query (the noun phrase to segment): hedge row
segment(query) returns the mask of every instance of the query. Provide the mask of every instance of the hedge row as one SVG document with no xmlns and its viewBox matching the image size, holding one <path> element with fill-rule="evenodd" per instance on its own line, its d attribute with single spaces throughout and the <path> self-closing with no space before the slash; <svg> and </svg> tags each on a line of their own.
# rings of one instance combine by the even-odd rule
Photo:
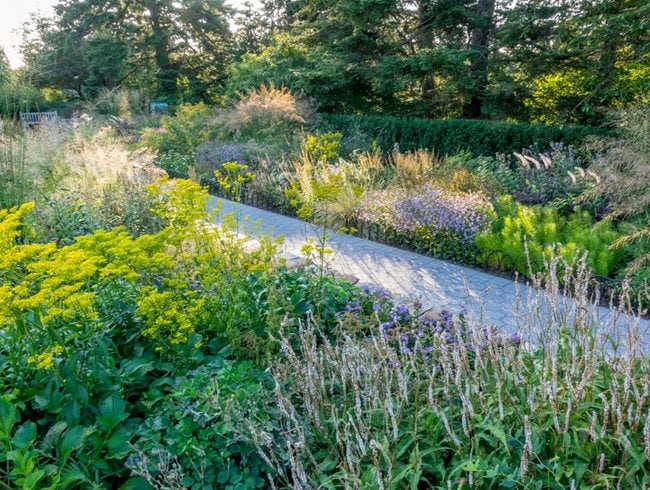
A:
<svg viewBox="0 0 650 490">
<path fill-rule="evenodd" d="M 524 123 L 511 123 L 502 121 L 470 120 L 461 119 L 439 120 L 395 117 L 391 116 L 322 114 L 322 120 L 327 130 L 334 130 L 349 134 L 355 131 L 367 134 L 384 150 L 389 150 L 397 143 L 402 151 L 418 149 L 431 149 L 441 154 L 454 154 L 464 149 L 476 155 L 493 155 L 497 153 L 510 153 L 534 146 L 540 151 L 547 150 L 551 142 L 561 142 L 568 145 L 577 145 L 586 137 L 591 135 L 600 136 L 614 135 L 612 130 L 602 128 L 582 126 L 552 126 Z"/>
</svg>

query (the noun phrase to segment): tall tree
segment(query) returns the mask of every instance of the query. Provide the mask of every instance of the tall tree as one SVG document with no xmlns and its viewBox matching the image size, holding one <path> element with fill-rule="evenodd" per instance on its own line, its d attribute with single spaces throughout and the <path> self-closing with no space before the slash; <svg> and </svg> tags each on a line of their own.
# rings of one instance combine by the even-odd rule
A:
<svg viewBox="0 0 650 490">
<path fill-rule="evenodd" d="M 485 91 L 488 84 L 488 64 L 489 50 L 494 27 L 495 4 L 496 0 L 477 0 L 474 19 L 470 27 L 469 37 L 470 63 L 471 77 L 473 85 L 469 95 L 469 100 L 464 109 L 464 115 L 469 118 L 479 118 L 483 116 L 483 108 L 485 96 Z"/>
<path fill-rule="evenodd" d="M 170 100 L 209 98 L 225 79 L 231 34 L 227 20 L 230 10 L 222 0 L 61 0 L 55 9 L 56 17 L 52 23 L 41 31 L 41 39 L 46 41 L 32 49 L 34 64 L 44 64 L 48 69 L 41 82 L 71 89 L 71 80 L 79 80 L 78 86 L 72 88 L 81 92 L 85 90 L 91 95 L 97 86 L 114 86 L 129 78 L 140 78 L 143 72 L 151 71 L 156 82 L 155 93 Z M 66 60 L 74 60 L 73 66 L 66 66 Z M 59 71 L 64 76 L 55 76 Z"/>
<path fill-rule="evenodd" d="M 495 93 L 504 101 L 519 100 L 518 116 L 543 122 L 563 122 L 601 124 L 605 111 L 638 101 L 650 102 L 650 4 L 642 0 L 554 0 L 556 1 L 525 2 L 511 11 L 497 35 L 499 51 L 494 51 L 499 71 L 494 73 L 501 93 Z"/>
</svg>

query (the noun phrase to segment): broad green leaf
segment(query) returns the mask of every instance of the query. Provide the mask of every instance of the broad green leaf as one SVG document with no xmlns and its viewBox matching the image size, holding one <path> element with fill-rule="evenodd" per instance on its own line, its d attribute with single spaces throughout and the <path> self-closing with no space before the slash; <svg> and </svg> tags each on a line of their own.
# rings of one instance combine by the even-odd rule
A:
<svg viewBox="0 0 650 490">
<path fill-rule="evenodd" d="M 30 490 L 38 487 L 37 485 L 44 475 L 44 470 L 36 470 L 26 477 L 23 482 L 22 487 L 23 490 Z"/>
<path fill-rule="evenodd" d="M 61 488 L 66 487 L 74 483 L 83 482 L 87 481 L 87 477 L 80 468 L 72 467 L 65 469 L 62 475 L 61 484 Z"/>
<path fill-rule="evenodd" d="M 100 413 L 97 417 L 97 423 L 103 430 L 111 430 L 128 417 L 128 414 L 125 410 L 126 406 L 126 402 L 116 395 L 111 395 L 103 400 L 100 404 L 99 409 Z"/>
<path fill-rule="evenodd" d="M 465 463 L 462 467 L 463 470 L 468 472 L 472 472 L 479 471 L 480 467 L 479 460 L 470 460 Z"/>
<path fill-rule="evenodd" d="M 16 448 L 23 449 L 27 449 L 33 443 L 36 438 L 36 427 L 35 423 L 31 422 L 26 422 L 17 429 L 12 439 L 12 443 Z"/>
<path fill-rule="evenodd" d="M 4 398 L 0 397 L 0 427 L 4 435 L 9 436 L 16 422 L 17 414 L 16 410 L 12 403 Z"/>
<path fill-rule="evenodd" d="M 86 438 L 93 432 L 93 429 L 81 426 L 76 426 L 66 432 L 61 444 L 61 448 L 62 458 L 65 462 L 72 452 L 82 447 Z"/>
<path fill-rule="evenodd" d="M 51 426 L 43 439 L 41 445 L 43 450 L 48 451 L 52 449 L 57 443 L 61 437 L 61 436 L 67 428 L 67 424 L 64 422 L 58 422 Z"/>
<path fill-rule="evenodd" d="M 510 453 L 510 450 L 508 442 L 507 437 L 504 430 L 500 427 L 492 424 L 487 425 L 487 429 L 502 443 L 504 448 Z"/>
</svg>

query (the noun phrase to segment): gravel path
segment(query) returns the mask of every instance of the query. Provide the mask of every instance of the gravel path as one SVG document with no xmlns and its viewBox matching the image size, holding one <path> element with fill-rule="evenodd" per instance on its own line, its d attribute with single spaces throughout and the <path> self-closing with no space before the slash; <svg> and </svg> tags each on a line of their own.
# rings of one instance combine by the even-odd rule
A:
<svg viewBox="0 0 650 490">
<path fill-rule="evenodd" d="M 517 330 L 516 311 L 518 293 L 525 302 L 530 296 L 534 298 L 535 293 L 511 280 L 473 269 L 349 235 L 331 232 L 325 244 L 335 250 L 329 266 L 340 274 L 351 275 L 359 279 L 360 283 L 382 286 L 395 295 L 419 299 L 426 309 L 457 311 L 464 305 L 477 315 L 481 314 L 484 321 L 514 334 Z M 290 258 L 300 258 L 300 250 L 307 238 L 322 235 L 324 231 L 312 224 L 289 217 L 222 199 L 213 198 L 208 206 L 212 209 L 220 201 L 221 213 L 236 213 L 245 233 L 254 235 L 261 232 L 285 236 L 281 253 Z M 643 332 L 640 346 L 644 351 L 650 344 L 649 320 L 624 319 L 628 323 L 638 321 Z M 598 313 L 602 319 L 613 319 L 615 314 L 606 308 L 600 307 Z M 262 226 L 251 226 L 258 220 Z M 626 322 L 619 319 L 619 328 Z"/>
</svg>

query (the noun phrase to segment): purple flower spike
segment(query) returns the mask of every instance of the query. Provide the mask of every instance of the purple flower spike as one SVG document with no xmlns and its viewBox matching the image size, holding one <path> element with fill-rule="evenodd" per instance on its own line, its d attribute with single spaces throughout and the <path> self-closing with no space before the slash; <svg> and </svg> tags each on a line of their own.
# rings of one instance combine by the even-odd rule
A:
<svg viewBox="0 0 650 490">
<path fill-rule="evenodd" d="M 389 330 L 394 327 L 393 323 L 389 322 L 385 322 L 381 324 L 381 330 L 385 332 L 385 331 Z"/>
</svg>

